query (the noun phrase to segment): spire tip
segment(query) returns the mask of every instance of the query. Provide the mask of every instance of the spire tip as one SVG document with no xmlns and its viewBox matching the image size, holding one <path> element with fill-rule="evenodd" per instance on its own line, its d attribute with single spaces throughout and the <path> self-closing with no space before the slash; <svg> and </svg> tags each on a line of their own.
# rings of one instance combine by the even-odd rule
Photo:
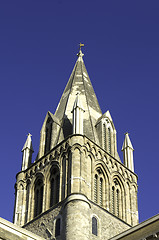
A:
<svg viewBox="0 0 159 240">
<path fill-rule="evenodd" d="M 83 57 L 84 55 L 82 52 L 81 47 L 83 47 L 85 45 L 81 43 L 79 45 L 79 53 L 76 55 L 79 57 Z"/>
</svg>

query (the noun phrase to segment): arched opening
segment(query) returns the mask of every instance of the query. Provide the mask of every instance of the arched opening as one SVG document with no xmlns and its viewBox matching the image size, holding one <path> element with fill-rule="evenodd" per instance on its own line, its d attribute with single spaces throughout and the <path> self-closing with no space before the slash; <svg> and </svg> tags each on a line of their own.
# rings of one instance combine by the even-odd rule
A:
<svg viewBox="0 0 159 240">
<path fill-rule="evenodd" d="M 52 129 L 52 119 L 49 117 L 46 124 L 45 133 L 45 147 L 44 154 L 45 154 L 49 151 L 51 147 L 51 143 Z"/>
<path fill-rule="evenodd" d="M 34 202 L 34 207 L 35 205 L 34 210 L 34 217 L 35 217 L 41 213 L 42 212 L 43 200 L 43 183 L 42 179 L 38 179 L 36 182 L 35 186 L 34 195 L 35 195 Z"/>
<path fill-rule="evenodd" d="M 118 217 L 123 218 L 123 207 L 122 207 L 124 202 L 124 198 L 123 200 L 124 194 L 122 194 L 123 190 L 123 189 L 120 182 L 117 178 L 115 178 L 113 179 L 112 194 L 112 213 Z"/>
<path fill-rule="evenodd" d="M 50 180 L 50 207 L 51 207 L 57 203 L 59 202 L 59 192 L 60 180 L 60 176 L 59 169 L 57 167 L 53 167 L 51 171 Z"/>
<path fill-rule="evenodd" d="M 101 206 L 103 206 L 103 202 L 105 190 L 105 183 L 104 179 L 105 181 L 104 175 L 101 169 L 102 168 L 97 168 L 95 172 L 94 181 L 94 202 L 100 205 Z"/>
<path fill-rule="evenodd" d="M 98 229 L 97 218 L 96 217 L 92 217 L 92 234 L 96 236 L 98 235 Z"/>
</svg>

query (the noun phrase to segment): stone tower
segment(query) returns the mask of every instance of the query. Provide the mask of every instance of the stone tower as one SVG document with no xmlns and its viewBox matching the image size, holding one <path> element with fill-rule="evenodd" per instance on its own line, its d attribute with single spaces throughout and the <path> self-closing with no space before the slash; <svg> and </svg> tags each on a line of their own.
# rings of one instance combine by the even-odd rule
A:
<svg viewBox="0 0 159 240">
<path fill-rule="evenodd" d="M 137 176 L 134 172 L 133 161 L 133 148 L 127 133 L 122 148 L 124 159 L 124 165 L 120 159 L 117 150 L 116 130 L 111 116 L 109 111 L 103 114 L 102 113 L 86 69 L 83 59 L 83 54 L 80 48 L 76 63 L 54 115 L 50 112 L 47 113 L 41 130 L 39 151 L 38 156 L 32 164 L 31 159 L 33 151 L 31 136 L 30 133 L 22 150 L 23 154 L 22 168 L 16 177 L 17 181 L 15 186 L 16 192 L 14 219 L 14 223 L 34 233 L 47 239 L 72 240 L 76 239 L 80 240 L 97 239 L 106 240 L 138 223 L 137 190 Z"/>
</svg>

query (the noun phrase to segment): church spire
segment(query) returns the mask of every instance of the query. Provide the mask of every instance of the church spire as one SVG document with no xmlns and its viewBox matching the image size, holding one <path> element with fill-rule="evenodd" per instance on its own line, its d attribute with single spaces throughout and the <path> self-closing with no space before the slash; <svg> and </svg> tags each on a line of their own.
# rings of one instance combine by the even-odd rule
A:
<svg viewBox="0 0 159 240">
<path fill-rule="evenodd" d="M 133 152 L 134 150 L 131 142 L 129 137 L 129 133 L 127 132 L 126 131 L 125 136 L 124 142 L 122 147 L 123 155 L 124 165 L 132 171 L 134 172 L 134 165 L 133 156 Z"/>
<path fill-rule="evenodd" d="M 62 123 L 62 130 L 68 132 L 63 135 L 67 136 L 73 133 L 72 128 L 73 130 L 73 117 L 71 111 L 72 113 L 73 106 L 78 92 L 80 95 L 80 100 L 83 107 L 85 111 L 83 122 L 83 134 L 90 138 L 92 140 L 98 143 L 97 137 L 95 132 L 95 125 L 98 118 L 102 116 L 102 113 L 96 96 L 91 82 L 86 69 L 83 59 L 83 55 L 81 48 L 84 44 L 80 44 L 80 49 L 78 54 L 78 58 L 75 64 L 75 65 L 68 82 L 63 93 L 60 101 L 55 113 L 55 115 Z"/>
</svg>

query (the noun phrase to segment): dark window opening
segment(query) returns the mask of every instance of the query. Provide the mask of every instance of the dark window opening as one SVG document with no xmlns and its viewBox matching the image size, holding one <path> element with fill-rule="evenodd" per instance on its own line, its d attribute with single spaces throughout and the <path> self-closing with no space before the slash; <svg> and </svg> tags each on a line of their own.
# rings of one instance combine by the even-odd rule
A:
<svg viewBox="0 0 159 240">
<path fill-rule="evenodd" d="M 35 204 L 34 217 L 35 217 L 41 213 L 42 212 L 43 200 L 43 183 L 41 179 L 39 179 L 36 184 L 35 187 Z"/>
<path fill-rule="evenodd" d="M 60 219 L 58 219 L 56 220 L 55 231 L 55 237 L 59 236 L 60 234 L 60 227 L 61 223 Z"/>
<path fill-rule="evenodd" d="M 96 236 L 98 235 L 97 228 L 97 220 L 94 216 L 92 219 L 92 234 Z"/>
</svg>

